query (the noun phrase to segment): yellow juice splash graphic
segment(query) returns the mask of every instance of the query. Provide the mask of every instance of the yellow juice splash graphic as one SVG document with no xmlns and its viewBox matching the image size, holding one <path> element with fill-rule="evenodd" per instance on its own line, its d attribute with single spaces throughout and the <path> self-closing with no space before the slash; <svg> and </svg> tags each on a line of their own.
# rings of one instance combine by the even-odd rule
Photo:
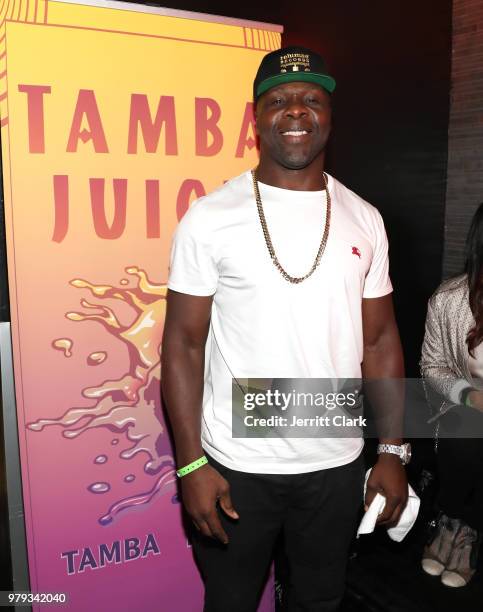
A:
<svg viewBox="0 0 483 612">
<path fill-rule="evenodd" d="M 149 456 L 143 468 L 147 474 L 158 475 L 155 485 L 148 491 L 116 501 L 98 521 L 104 525 L 110 523 L 120 511 L 150 502 L 156 496 L 173 492 L 176 478 L 173 458 L 169 451 L 168 441 L 161 417 L 162 411 L 160 393 L 160 348 L 166 308 L 166 285 L 151 283 L 145 271 L 135 266 L 125 268 L 125 272 L 137 280 L 135 287 L 128 287 L 121 281 L 122 287 L 94 284 L 82 279 L 74 279 L 69 283 L 74 287 L 88 290 L 97 300 L 116 299 L 128 304 L 137 314 L 131 324 L 123 326 L 112 309 L 100 303 L 93 303 L 82 297 L 81 304 L 84 309 L 97 312 L 68 312 L 65 317 L 74 322 L 94 321 L 100 324 L 111 334 L 126 344 L 129 355 L 129 370 L 118 379 L 108 380 L 97 386 L 87 387 L 82 390 L 82 396 L 96 400 L 93 407 L 71 408 L 59 418 L 53 419 L 43 418 L 26 425 L 30 430 L 38 432 L 47 426 L 59 425 L 63 426 L 63 436 L 72 439 L 93 428 L 106 428 L 111 431 L 123 433 L 132 444 L 120 452 L 119 456 L 127 461 L 142 451 Z M 95 351 L 88 356 L 88 363 L 95 366 L 107 359 L 107 352 Z M 70 351 L 73 343 L 67 339 L 56 339 L 52 345 L 58 350 Z M 93 493 L 104 493 L 110 489 L 107 483 L 92 483 L 87 489 Z M 102 463 L 97 456 L 94 463 Z M 133 482 L 133 476 L 124 482 Z"/>
<path fill-rule="evenodd" d="M 107 357 L 107 353 L 106 353 L 102 351 L 97 351 L 99 352 L 94 352 L 89 355 L 87 359 L 87 363 L 92 366 L 99 365 L 105 361 Z"/>
<path fill-rule="evenodd" d="M 71 357 L 72 353 L 73 341 L 68 338 L 58 338 L 52 342 L 52 347 L 55 349 L 63 352 L 65 357 Z"/>
</svg>

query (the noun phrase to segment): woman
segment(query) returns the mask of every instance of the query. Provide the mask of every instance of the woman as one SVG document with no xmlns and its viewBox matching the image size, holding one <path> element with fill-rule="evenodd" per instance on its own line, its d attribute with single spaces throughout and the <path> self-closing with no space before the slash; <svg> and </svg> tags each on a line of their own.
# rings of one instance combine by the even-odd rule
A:
<svg viewBox="0 0 483 612">
<path fill-rule="evenodd" d="M 483 296 L 483 203 L 474 214 L 467 240 L 465 273 L 442 283 L 429 301 L 424 342 L 422 347 L 421 370 L 426 382 L 442 396 L 437 453 L 440 486 L 439 501 L 440 513 L 435 530 L 424 549 L 422 567 L 428 574 L 440 576 L 443 584 L 452 587 L 465 586 L 474 576 L 483 527 Z M 442 437 L 441 432 L 446 431 L 460 437 Z"/>
</svg>

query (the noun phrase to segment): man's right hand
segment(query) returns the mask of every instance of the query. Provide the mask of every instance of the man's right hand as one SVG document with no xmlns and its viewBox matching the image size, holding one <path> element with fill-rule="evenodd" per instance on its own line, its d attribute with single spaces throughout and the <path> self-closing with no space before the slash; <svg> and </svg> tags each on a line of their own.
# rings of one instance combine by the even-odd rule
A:
<svg viewBox="0 0 483 612">
<path fill-rule="evenodd" d="M 240 518 L 232 504 L 229 483 L 221 474 L 210 465 L 206 465 L 181 478 L 181 488 L 183 505 L 193 521 L 196 528 L 205 536 L 214 537 L 224 544 L 228 543 L 228 537 L 222 526 L 217 509 L 217 501 L 225 513 L 234 520 Z"/>
</svg>

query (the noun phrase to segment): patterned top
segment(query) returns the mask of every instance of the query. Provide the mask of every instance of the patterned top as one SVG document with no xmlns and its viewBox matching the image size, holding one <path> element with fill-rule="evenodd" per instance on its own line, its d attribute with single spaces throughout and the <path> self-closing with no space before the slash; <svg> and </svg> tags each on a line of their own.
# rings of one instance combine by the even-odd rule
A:
<svg viewBox="0 0 483 612">
<path fill-rule="evenodd" d="M 449 409 L 448 402 L 452 405 L 459 404 L 459 398 L 462 390 L 473 385 L 472 377 L 470 373 L 468 347 L 466 341 L 468 332 L 474 326 L 475 321 L 469 305 L 469 291 L 466 274 L 444 281 L 429 300 L 422 354 L 420 365 L 422 375 L 438 393 L 442 395 L 445 401 L 439 410 Z"/>
</svg>

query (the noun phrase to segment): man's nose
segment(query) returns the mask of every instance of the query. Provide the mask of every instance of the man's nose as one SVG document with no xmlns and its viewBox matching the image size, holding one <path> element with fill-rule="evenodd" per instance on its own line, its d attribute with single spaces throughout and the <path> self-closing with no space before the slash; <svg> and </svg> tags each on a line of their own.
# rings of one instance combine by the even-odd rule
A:
<svg viewBox="0 0 483 612">
<path fill-rule="evenodd" d="M 301 99 L 297 98 L 293 98 L 289 103 L 286 108 L 286 115 L 291 116 L 298 117 L 306 114 L 307 110 L 305 105 Z"/>
</svg>

